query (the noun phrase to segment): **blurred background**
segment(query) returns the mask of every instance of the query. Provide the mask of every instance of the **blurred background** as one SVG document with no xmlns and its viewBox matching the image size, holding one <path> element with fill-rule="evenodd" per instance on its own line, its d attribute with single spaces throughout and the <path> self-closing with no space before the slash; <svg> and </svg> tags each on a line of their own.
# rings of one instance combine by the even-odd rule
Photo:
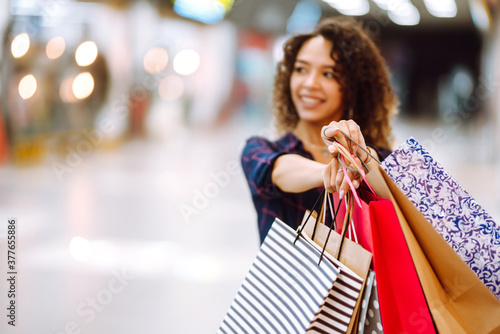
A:
<svg viewBox="0 0 500 334">
<path fill-rule="evenodd" d="M 0 2 L 0 116 L 0 308 L 0 333 L 215 333 L 259 247 L 256 216 L 240 163 L 240 153 L 246 139 L 252 135 L 275 137 L 270 108 L 273 77 L 282 43 L 289 35 L 311 29 L 321 17 L 347 15 L 364 22 L 386 58 L 401 105 L 393 124 L 395 147 L 410 137 L 416 138 L 498 222 L 500 218 L 499 164 L 500 132 L 500 1 L 496 0 L 136 0 L 77 1 L 72 0 L 4 0 Z M 16 327 L 7 324 L 7 226 L 9 218 L 17 218 L 16 281 Z"/>
</svg>

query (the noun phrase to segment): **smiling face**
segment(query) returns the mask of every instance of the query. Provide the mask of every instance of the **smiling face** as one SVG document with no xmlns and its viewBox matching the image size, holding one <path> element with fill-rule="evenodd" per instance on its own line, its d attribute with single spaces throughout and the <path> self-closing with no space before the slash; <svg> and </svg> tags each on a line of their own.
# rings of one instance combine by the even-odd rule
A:
<svg viewBox="0 0 500 334">
<path fill-rule="evenodd" d="M 301 122 L 307 122 L 316 125 L 326 125 L 332 121 L 338 121 L 342 119 L 343 109 L 341 86 L 335 77 L 334 67 L 335 63 L 330 55 L 332 48 L 332 42 L 326 39 L 322 36 L 317 36 L 305 41 L 296 57 L 293 71 L 290 80 L 290 90 L 292 95 L 292 99 Z"/>
</svg>

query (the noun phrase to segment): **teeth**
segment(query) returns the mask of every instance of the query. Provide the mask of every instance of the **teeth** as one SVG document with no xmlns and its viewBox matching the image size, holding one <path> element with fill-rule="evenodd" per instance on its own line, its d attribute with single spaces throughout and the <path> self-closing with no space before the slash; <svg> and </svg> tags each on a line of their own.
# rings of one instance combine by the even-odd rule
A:
<svg viewBox="0 0 500 334">
<path fill-rule="evenodd" d="M 322 100 L 314 98 L 306 97 L 301 97 L 301 100 L 306 103 L 317 103 L 321 101 Z"/>
</svg>

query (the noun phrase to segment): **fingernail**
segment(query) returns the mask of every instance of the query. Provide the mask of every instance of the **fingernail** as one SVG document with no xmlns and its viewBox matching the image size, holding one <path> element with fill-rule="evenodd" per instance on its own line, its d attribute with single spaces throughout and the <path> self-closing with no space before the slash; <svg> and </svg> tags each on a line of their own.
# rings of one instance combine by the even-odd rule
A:
<svg viewBox="0 0 500 334">
<path fill-rule="evenodd" d="M 344 190 L 341 190 L 339 193 L 339 197 L 341 200 L 344 196 Z"/>
<path fill-rule="evenodd" d="M 340 130 L 338 129 L 340 128 L 336 127 L 335 128 L 327 126 L 324 130 L 324 135 L 328 137 L 332 137 L 336 131 Z"/>
<path fill-rule="evenodd" d="M 359 187 L 359 182 L 356 180 L 355 180 L 352 182 L 354 187 L 357 188 Z"/>
<path fill-rule="evenodd" d="M 334 153 L 336 149 L 334 145 L 330 145 L 329 147 L 328 145 L 328 149 L 330 153 Z"/>
</svg>

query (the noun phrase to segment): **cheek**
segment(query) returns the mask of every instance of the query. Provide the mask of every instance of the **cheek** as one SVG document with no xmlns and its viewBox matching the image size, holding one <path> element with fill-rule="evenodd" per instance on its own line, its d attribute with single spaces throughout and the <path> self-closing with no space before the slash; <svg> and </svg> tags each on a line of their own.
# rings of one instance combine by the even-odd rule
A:
<svg viewBox="0 0 500 334">
<path fill-rule="evenodd" d="M 290 80 L 289 84 L 291 93 L 294 94 L 294 93 L 299 85 L 298 80 L 298 78 L 292 74 L 291 78 L 290 76 Z"/>
<path fill-rule="evenodd" d="M 331 95 L 332 97 L 339 100 L 340 101 L 342 101 L 343 97 L 343 93 L 341 88 L 340 85 L 336 84 L 334 84 L 330 89 Z"/>
</svg>

